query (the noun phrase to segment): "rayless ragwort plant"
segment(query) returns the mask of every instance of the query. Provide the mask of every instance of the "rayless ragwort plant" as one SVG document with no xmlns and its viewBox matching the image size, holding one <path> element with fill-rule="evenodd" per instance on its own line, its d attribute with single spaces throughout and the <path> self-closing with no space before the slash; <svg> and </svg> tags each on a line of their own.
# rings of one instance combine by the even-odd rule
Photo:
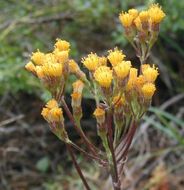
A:
<svg viewBox="0 0 184 190">
<path fill-rule="evenodd" d="M 159 26 L 165 15 L 161 8 L 158 4 L 153 4 L 146 10 L 139 12 L 135 9 L 131 9 L 127 12 L 123 12 L 118 16 L 124 28 L 125 35 L 135 50 L 136 54 L 140 61 L 140 68 L 138 69 L 133 67 L 131 62 L 125 59 L 126 57 L 124 53 L 116 47 L 108 52 L 107 57 L 103 56 L 101 57 L 94 53 L 91 53 L 86 57 L 82 59 L 82 63 L 89 71 L 88 75 L 85 74 L 74 60 L 69 58 L 70 47 L 70 43 L 64 40 L 57 39 L 53 51 L 49 53 L 43 53 L 39 51 L 32 54 L 30 62 L 25 66 L 27 70 L 31 72 L 42 81 L 43 85 L 51 92 L 53 98 L 46 104 L 41 113 L 44 118 L 49 124 L 51 131 L 61 140 L 65 143 L 69 153 L 80 177 L 86 189 L 91 190 L 76 160 L 73 150 L 74 148 L 81 152 L 86 156 L 96 161 L 102 166 L 106 167 L 112 178 L 112 182 L 114 190 L 120 190 L 123 188 L 122 177 L 124 165 L 127 159 L 127 154 L 139 122 L 144 113 L 146 112 L 150 104 L 156 88 L 154 83 L 158 75 L 158 70 L 156 66 L 147 64 L 147 59 L 153 45 L 157 39 L 159 31 Z M 97 122 L 97 130 L 105 151 L 101 150 L 90 141 L 85 134 L 81 126 L 81 121 L 83 114 L 81 104 L 83 93 L 83 88 L 86 88 L 93 96 L 96 103 L 96 108 L 93 112 Z M 73 142 L 68 135 L 64 125 L 63 109 L 87 147 L 86 151 Z M 71 100 L 72 112 L 65 101 L 65 86 L 69 75 L 75 75 L 77 79 L 73 84 L 73 92 L 71 95 Z"/>
</svg>

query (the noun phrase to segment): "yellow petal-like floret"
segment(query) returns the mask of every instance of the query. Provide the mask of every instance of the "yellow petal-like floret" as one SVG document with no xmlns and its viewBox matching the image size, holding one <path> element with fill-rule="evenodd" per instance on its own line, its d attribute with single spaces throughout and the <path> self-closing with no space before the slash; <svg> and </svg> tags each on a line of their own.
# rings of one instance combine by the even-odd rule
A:
<svg viewBox="0 0 184 190">
<path fill-rule="evenodd" d="M 51 109 L 50 110 L 48 114 L 50 114 L 48 116 L 48 120 L 51 122 L 57 122 L 61 121 L 63 117 L 63 113 L 61 108 L 56 107 Z"/>
<path fill-rule="evenodd" d="M 34 64 L 39 65 L 43 65 L 45 57 L 45 54 L 41 52 L 38 50 L 38 51 L 32 54 L 31 59 L 34 63 Z"/>
<path fill-rule="evenodd" d="M 137 30 L 141 31 L 142 29 L 142 25 L 140 17 L 138 16 L 134 21 L 135 27 L 136 25 Z"/>
<path fill-rule="evenodd" d="M 149 64 L 142 64 L 141 67 L 141 71 L 143 72 L 147 69 L 151 67 Z"/>
<path fill-rule="evenodd" d="M 149 19 L 149 15 L 148 11 L 142 11 L 139 13 L 139 17 L 141 21 L 142 22 L 147 22 Z"/>
<path fill-rule="evenodd" d="M 165 15 L 165 14 L 162 9 L 158 4 L 153 4 L 153 6 L 152 4 L 148 10 L 149 15 L 151 19 L 151 22 L 157 24 L 159 23 L 164 19 Z"/>
<path fill-rule="evenodd" d="M 54 99 L 50 99 L 52 100 L 48 101 L 46 105 L 42 110 L 41 114 L 47 121 L 53 123 L 51 122 L 56 122 L 56 123 L 64 120 L 63 116 L 63 112 L 61 108 L 58 107 L 58 104 L 56 100 Z"/>
<path fill-rule="evenodd" d="M 119 18 L 122 24 L 125 28 L 128 27 L 132 26 L 134 18 L 134 16 L 133 15 L 128 13 L 124 13 L 122 12 L 119 16 Z"/>
<path fill-rule="evenodd" d="M 73 60 L 69 60 L 69 69 L 71 73 L 76 73 L 79 69 L 80 71 L 80 69 L 77 63 L 72 59 Z"/>
<path fill-rule="evenodd" d="M 53 53 L 54 53 L 55 58 L 57 62 L 62 64 L 66 62 L 67 60 L 68 62 L 69 52 L 70 51 L 59 51 L 59 49 L 55 49 Z"/>
<path fill-rule="evenodd" d="M 103 56 L 104 57 L 99 57 L 99 66 L 103 65 L 107 65 L 107 58 Z"/>
<path fill-rule="evenodd" d="M 75 81 L 72 85 L 73 87 L 73 92 L 76 93 L 74 92 L 81 93 L 82 93 L 84 87 L 84 83 L 80 80 Z"/>
<path fill-rule="evenodd" d="M 99 64 L 99 57 L 96 55 L 98 54 L 90 53 L 88 56 L 82 59 L 82 62 L 87 69 L 91 71 L 95 71 Z"/>
<path fill-rule="evenodd" d="M 61 77 L 63 72 L 63 68 L 62 64 L 56 63 L 54 64 L 50 63 L 46 63 L 46 65 L 45 63 L 43 67 L 42 67 L 44 75 L 48 77 Z"/>
<path fill-rule="evenodd" d="M 93 113 L 95 117 L 97 117 L 105 115 L 105 113 L 104 109 L 102 109 L 98 107 L 98 108 L 95 109 L 94 113 Z"/>
<path fill-rule="evenodd" d="M 56 100 L 54 99 L 52 99 L 48 101 L 46 105 L 47 108 L 51 109 L 55 107 L 58 107 L 58 104 Z"/>
<path fill-rule="evenodd" d="M 127 91 L 129 91 L 133 89 L 136 83 L 138 70 L 135 68 L 131 68 L 130 71 L 129 78 L 126 88 Z"/>
<path fill-rule="evenodd" d="M 109 53 L 109 55 L 107 57 L 112 65 L 113 66 L 115 66 L 122 62 L 125 57 L 127 57 L 123 54 L 122 50 L 117 49 L 119 48 L 114 48 L 114 50 L 110 50 Z"/>
<path fill-rule="evenodd" d="M 136 87 L 139 91 L 142 87 L 146 82 L 145 77 L 143 75 L 139 75 L 136 80 Z"/>
<path fill-rule="evenodd" d="M 131 66 L 131 62 L 129 61 L 122 61 L 122 62 L 118 64 L 118 65 L 114 67 L 114 70 L 116 75 L 119 79 L 123 79 L 128 76 L 128 75 L 130 71 Z"/>
<path fill-rule="evenodd" d="M 154 67 L 150 67 L 148 68 L 143 70 L 143 75 L 146 81 L 152 83 L 150 82 L 154 82 L 159 74 L 158 72 L 158 68 L 156 68 L 153 66 Z"/>
<path fill-rule="evenodd" d="M 57 38 L 57 42 L 55 44 L 55 48 L 59 50 L 60 51 L 68 51 L 70 47 L 70 43 L 64 40 L 58 39 Z"/>
<path fill-rule="evenodd" d="M 151 99 L 156 89 L 155 85 L 151 83 L 147 83 L 143 85 L 142 89 L 142 93 L 145 99 Z"/>
<path fill-rule="evenodd" d="M 139 14 L 137 9 L 130 9 L 129 8 L 128 13 L 133 16 L 133 19 L 135 19 L 138 15 Z"/>
<path fill-rule="evenodd" d="M 36 70 L 35 68 L 36 72 L 36 73 L 38 77 L 38 78 L 43 79 L 45 76 L 43 70 L 43 66 L 36 66 Z"/>
<path fill-rule="evenodd" d="M 96 117 L 97 123 L 102 124 L 105 122 L 105 110 L 98 107 L 97 107 L 94 112 L 93 115 Z"/>
<path fill-rule="evenodd" d="M 113 77 L 112 75 L 112 71 L 109 67 L 105 66 L 101 66 L 95 71 L 94 76 L 95 80 L 99 83 L 100 86 L 107 88 L 109 88 L 112 82 Z"/>
<path fill-rule="evenodd" d="M 36 69 L 35 65 L 30 61 L 31 62 L 28 62 L 25 66 L 26 70 L 27 70 L 34 73 Z"/>
</svg>

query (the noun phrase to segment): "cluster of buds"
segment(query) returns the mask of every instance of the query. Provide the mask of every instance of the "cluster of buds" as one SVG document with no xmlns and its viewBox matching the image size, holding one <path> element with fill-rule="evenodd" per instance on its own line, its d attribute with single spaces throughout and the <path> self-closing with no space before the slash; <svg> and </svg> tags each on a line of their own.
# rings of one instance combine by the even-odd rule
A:
<svg viewBox="0 0 184 190">
<path fill-rule="evenodd" d="M 135 9 L 131 9 L 127 12 L 122 12 L 119 16 L 119 18 L 123 26 L 125 31 L 125 35 L 135 49 L 138 55 L 137 56 L 144 58 L 141 62 L 145 62 L 143 61 L 149 56 L 149 52 L 153 45 L 157 39 L 159 31 L 159 27 L 161 22 L 164 18 L 165 14 L 161 8 L 158 4 L 152 4 L 148 9 L 148 10 L 139 11 Z"/>
<path fill-rule="evenodd" d="M 135 68 L 130 60 L 127 60 L 123 51 L 117 48 L 108 51 L 107 56 L 100 56 L 95 53 L 91 53 L 81 60 L 82 64 L 88 71 L 87 75 L 83 72 L 79 66 L 74 60 L 69 58 L 70 47 L 70 43 L 64 40 L 57 39 L 52 52 L 48 53 L 43 53 L 39 51 L 32 54 L 30 62 L 24 67 L 29 71 L 39 78 L 51 93 L 53 99 L 50 100 L 43 109 L 41 114 L 49 124 L 53 133 L 66 143 L 70 153 L 71 150 L 69 144 L 89 157 L 94 159 L 103 165 L 109 163 L 109 170 L 111 174 L 115 190 L 120 190 L 119 176 L 122 170 L 117 168 L 118 165 L 121 169 L 122 158 L 124 161 L 126 156 L 139 121 L 148 108 L 151 102 L 156 89 L 155 82 L 159 74 L 157 66 L 148 64 L 146 60 L 159 32 L 159 25 L 165 16 L 164 12 L 158 4 L 153 4 L 145 11 L 138 12 L 136 9 L 131 9 L 126 13 L 122 12 L 119 17 L 125 29 L 125 34 L 135 49 L 141 63 L 139 68 Z M 105 149 L 104 153 L 96 147 L 91 142 L 85 135 L 80 124 L 83 114 L 81 105 L 83 88 L 86 88 L 93 96 L 96 103 L 96 108 L 93 114 L 97 122 L 97 130 Z M 86 152 L 71 141 L 65 129 L 63 114 L 62 107 L 77 131 L 89 149 L 89 153 Z M 76 80 L 73 84 L 73 91 L 71 95 L 71 100 L 72 112 L 69 108 L 64 99 L 66 82 L 70 75 L 75 75 Z M 90 189 L 82 175 L 77 165 L 77 170 L 87 189 Z M 76 161 L 73 162 L 76 166 Z"/>
<path fill-rule="evenodd" d="M 50 99 L 52 100 L 48 101 L 44 108 L 42 110 L 41 114 L 47 122 L 48 122 L 52 132 L 60 139 L 64 141 L 68 141 L 68 136 L 64 126 L 64 120 L 62 108 L 60 108 L 56 100 L 54 99 Z"/>
</svg>

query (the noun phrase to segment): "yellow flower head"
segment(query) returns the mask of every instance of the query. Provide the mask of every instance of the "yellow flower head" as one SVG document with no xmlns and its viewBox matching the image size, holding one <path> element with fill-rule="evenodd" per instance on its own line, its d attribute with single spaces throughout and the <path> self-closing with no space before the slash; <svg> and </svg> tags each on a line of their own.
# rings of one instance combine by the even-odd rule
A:
<svg viewBox="0 0 184 190">
<path fill-rule="evenodd" d="M 50 100 L 46 105 L 47 106 L 43 108 L 41 114 L 44 118 L 46 120 L 49 122 L 57 122 L 57 123 L 64 120 L 63 115 L 62 109 L 58 107 L 57 101 L 54 99 Z"/>
<path fill-rule="evenodd" d="M 58 107 L 58 104 L 56 100 L 54 99 L 52 99 L 48 101 L 46 105 L 46 108 L 53 109 L 51 108 Z"/>
<path fill-rule="evenodd" d="M 53 53 L 54 53 L 55 58 L 58 63 L 64 64 L 68 59 L 69 55 L 69 51 L 59 51 L 59 49 L 55 49 Z"/>
<path fill-rule="evenodd" d="M 57 40 L 55 44 L 55 48 L 59 50 L 60 51 L 69 51 L 70 45 L 70 43 L 64 40 L 58 39 Z"/>
<path fill-rule="evenodd" d="M 101 86 L 107 88 L 109 88 L 112 82 L 113 77 L 112 75 L 112 71 L 109 67 L 105 66 L 101 66 L 99 67 L 98 67 L 94 74 L 95 81 L 96 80 L 99 84 Z"/>
<path fill-rule="evenodd" d="M 147 100 L 151 99 L 156 89 L 155 85 L 151 83 L 147 83 L 143 85 L 142 89 L 142 93 L 145 99 L 149 99 Z"/>
<path fill-rule="evenodd" d="M 38 51 L 32 54 L 31 59 L 34 63 L 34 64 L 39 65 L 43 65 L 45 57 L 45 54 L 41 52 L 38 50 Z"/>
<path fill-rule="evenodd" d="M 127 27 L 131 27 L 133 22 L 134 16 L 133 15 L 128 13 L 124 13 L 122 12 L 119 16 L 119 18 L 122 24 L 125 28 Z"/>
<path fill-rule="evenodd" d="M 96 119 L 99 124 L 103 124 L 105 121 L 105 110 L 98 107 L 97 107 L 94 112 L 93 114 L 96 118 Z"/>
<path fill-rule="evenodd" d="M 63 72 L 63 68 L 62 64 L 58 63 L 53 64 L 51 63 L 45 63 L 42 68 L 43 70 L 43 72 L 44 76 L 49 77 L 61 77 Z"/>
<path fill-rule="evenodd" d="M 109 53 L 109 55 L 107 57 L 112 65 L 113 66 L 115 66 L 122 62 L 125 57 L 127 57 L 123 54 L 122 50 L 117 49 L 119 48 L 114 48 L 114 50 L 110 50 Z"/>
<path fill-rule="evenodd" d="M 142 73 L 143 71 L 143 75 L 146 81 L 152 83 L 150 82 L 154 82 L 156 79 L 159 73 L 158 72 L 158 68 L 155 68 L 155 66 L 151 67 L 147 67 L 149 68 L 143 70 Z"/>
<path fill-rule="evenodd" d="M 138 16 L 134 21 L 135 27 L 136 25 L 137 30 L 141 31 L 142 29 L 142 25 L 140 17 Z"/>
<path fill-rule="evenodd" d="M 72 100 L 72 106 L 73 108 L 77 107 L 77 108 L 81 107 L 82 93 L 78 92 L 74 92 L 71 94 Z"/>
<path fill-rule="evenodd" d="M 149 15 L 152 23 L 158 24 L 159 23 L 163 20 L 166 15 L 165 14 L 162 9 L 159 5 L 160 4 L 153 4 L 153 6 L 152 4 L 148 10 Z"/>
<path fill-rule="evenodd" d="M 34 64 L 30 61 L 31 62 L 28 62 L 25 66 L 26 70 L 31 71 L 29 72 L 35 73 L 36 68 Z"/>
<path fill-rule="evenodd" d="M 135 19 L 138 15 L 139 14 L 137 9 L 130 9 L 129 8 L 128 13 L 133 16 L 133 19 Z"/>
<path fill-rule="evenodd" d="M 94 113 L 93 113 L 95 117 L 104 116 L 105 114 L 105 113 L 104 109 L 102 109 L 98 107 L 98 108 L 95 109 Z"/>
<path fill-rule="evenodd" d="M 96 55 L 98 54 L 90 53 L 88 56 L 82 59 L 82 62 L 87 69 L 91 71 L 96 71 L 94 70 L 98 67 L 99 63 L 99 57 Z"/>
<path fill-rule="evenodd" d="M 145 77 L 143 75 L 139 75 L 137 78 L 136 83 L 136 87 L 139 91 L 142 87 L 146 82 Z"/>
<path fill-rule="evenodd" d="M 76 93 L 77 92 L 78 93 L 82 93 L 84 87 L 84 83 L 80 80 L 75 81 L 72 85 L 73 87 L 73 92 Z"/>
<path fill-rule="evenodd" d="M 38 78 L 43 79 L 45 76 L 43 70 L 43 66 L 36 66 L 36 69 L 35 70 L 38 77 Z"/>
<path fill-rule="evenodd" d="M 143 72 L 147 69 L 151 67 L 150 66 L 149 64 L 142 64 L 141 67 L 142 72 Z"/>
<path fill-rule="evenodd" d="M 77 63 L 72 59 L 73 60 L 69 60 L 69 69 L 71 73 L 75 73 L 80 70 L 80 69 Z"/>
<path fill-rule="evenodd" d="M 59 108 L 55 107 L 57 108 L 53 108 L 49 111 L 48 120 L 51 122 L 58 122 L 62 120 L 63 120 L 63 113 L 61 108 Z"/>
<path fill-rule="evenodd" d="M 137 78 L 137 74 L 138 72 L 136 68 L 131 68 L 130 71 L 129 78 L 126 88 L 127 91 L 129 91 L 133 89 L 136 83 Z"/>
<path fill-rule="evenodd" d="M 103 65 L 107 65 L 107 58 L 103 56 L 104 57 L 99 57 L 99 66 Z"/>
<path fill-rule="evenodd" d="M 114 68 L 115 73 L 119 79 L 123 79 L 128 76 L 131 66 L 131 62 L 129 61 L 123 61 L 116 66 Z"/>
<path fill-rule="evenodd" d="M 148 11 L 142 11 L 139 13 L 139 17 L 141 21 L 142 22 L 147 22 L 149 19 L 149 15 Z"/>
</svg>

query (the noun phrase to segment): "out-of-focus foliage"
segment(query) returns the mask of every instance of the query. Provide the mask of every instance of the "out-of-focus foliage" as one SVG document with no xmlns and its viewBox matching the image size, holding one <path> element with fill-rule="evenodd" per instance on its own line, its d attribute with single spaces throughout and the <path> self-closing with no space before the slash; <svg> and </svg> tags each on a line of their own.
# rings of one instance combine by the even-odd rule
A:
<svg viewBox="0 0 184 190">
<path fill-rule="evenodd" d="M 95 50 L 101 53 L 105 50 L 117 45 L 124 49 L 128 45 L 127 41 L 122 34 L 122 28 L 118 19 L 118 15 L 121 10 L 127 10 L 128 8 L 135 7 L 141 9 L 148 4 L 157 1 L 145 0 L 147 1 L 137 0 L 120 0 L 116 1 L 100 0 L 55 0 L 51 1 L 47 0 L 25 0 L 19 1 L 12 0 L 8 1 L 0 1 L 0 58 L 0 94 L 7 92 L 15 93 L 20 91 L 24 91 L 32 93 L 36 93 L 40 92 L 39 82 L 24 70 L 23 68 L 32 51 L 35 51 L 37 48 L 44 51 L 49 51 L 53 44 L 56 38 L 64 38 L 72 43 L 72 57 L 80 61 L 80 57 L 85 54 Z M 179 59 L 178 61 L 177 68 L 173 70 L 173 66 L 170 59 L 166 56 L 171 48 L 181 59 L 184 55 L 184 51 L 182 46 L 184 39 L 183 35 L 181 35 L 184 31 L 184 11 L 184 1 L 172 0 L 159 0 L 158 2 L 162 5 L 164 10 L 167 14 L 167 17 L 164 22 L 161 29 L 160 44 L 158 50 L 160 53 L 164 52 L 160 62 L 164 62 L 163 71 L 170 72 L 171 78 L 175 80 L 178 92 L 182 90 L 182 82 L 180 75 L 183 75 L 181 70 L 178 77 L 177 73 L 181 66 Z M 168 88 L 172 89 L 172 85 L 166 72 L 163 79 Z"/>
</svg>

